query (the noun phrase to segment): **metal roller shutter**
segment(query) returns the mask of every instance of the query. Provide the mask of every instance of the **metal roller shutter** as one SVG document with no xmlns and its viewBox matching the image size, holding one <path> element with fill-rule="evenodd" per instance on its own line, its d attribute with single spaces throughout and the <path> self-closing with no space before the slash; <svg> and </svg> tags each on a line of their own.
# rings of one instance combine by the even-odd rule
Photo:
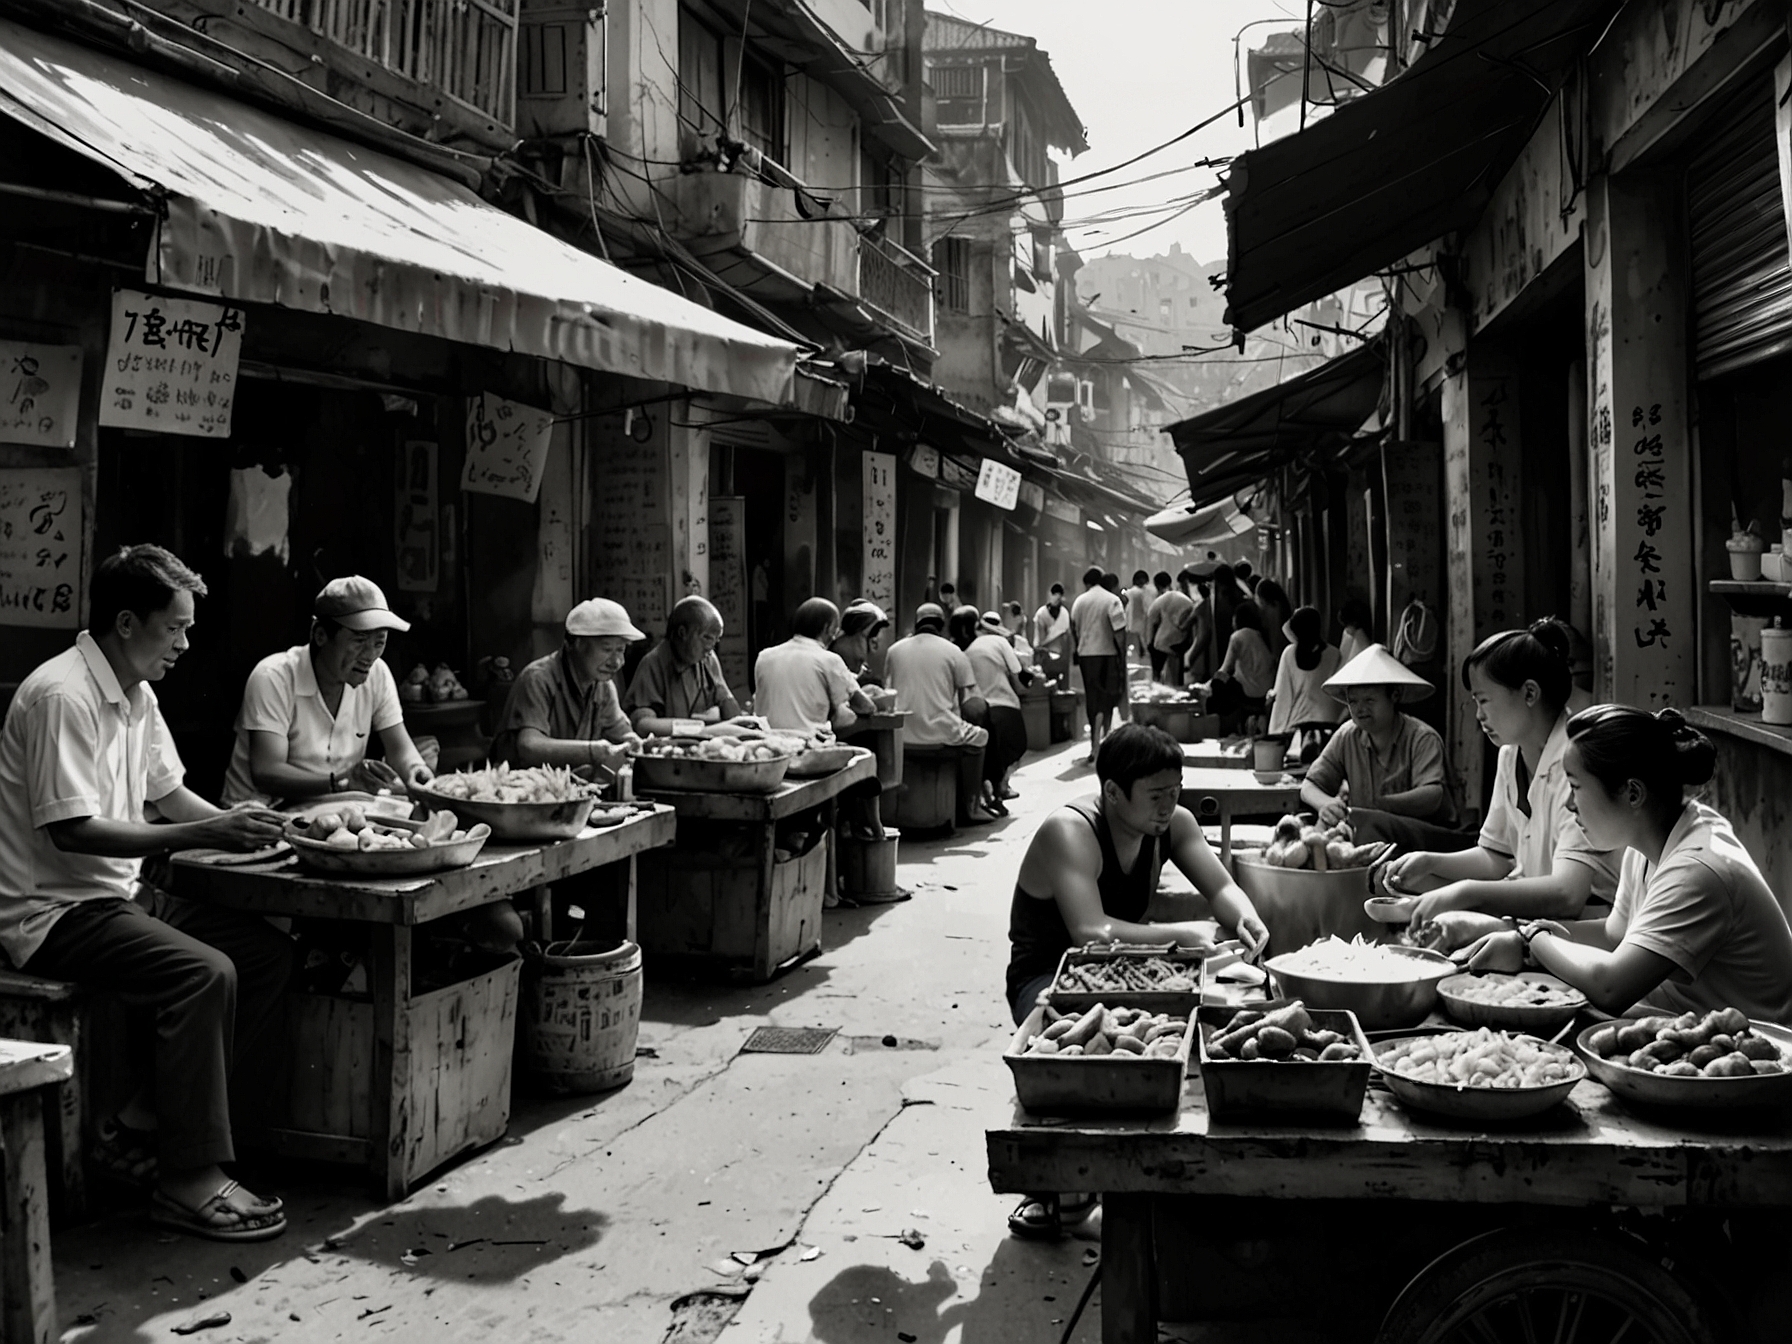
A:
<svg viewBox="0 0 1792 1344">
<path fill-rule="evenodd" d="M 1782 204 L 1771 81 L 1754 85 L 1713 120 L 1713 132 L 1688 164 L 1687 193 L 1691 254 L 1695 359 L 1699 379 L 1714 378 L 1792 349 L 1792 267 L 1789 263 L 1787 222 Z"/>
</svg>

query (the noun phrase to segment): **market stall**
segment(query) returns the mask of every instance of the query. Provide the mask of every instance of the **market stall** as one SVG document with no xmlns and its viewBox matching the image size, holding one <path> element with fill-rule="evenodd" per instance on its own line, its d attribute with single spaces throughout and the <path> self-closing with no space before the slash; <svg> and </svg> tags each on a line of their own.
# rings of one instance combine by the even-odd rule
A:
<svg viewBox="0 0 1792 1344">
<path fill-rule="evenodd" d="M 1290 778 L 1262 776 L 1253 771 L 1217 766 L 1186 766 L 1184 770 L 1181 803 L 1204 824 L 1218 824 L 1221 834 L 1220 856 L 1223 862 L 1230 859 L 1233 821 L 1236 816 L 1291 812 L 1300 806 L 1299 785 Z"/>
<path fill-rule="evenodd" d="M 903 731 L 908 716 L 906 712 L 888 710 L 860 716 L 855 724 L 841 736 L 841 740 L 872 751 L 876 762 L 876 778 L 886 791 L 900 787 L 902 782 L 903 760 Z"/>
<path fill-rule="evenodd" d="M 290 1000 L 286 1096 L 275 1103 L 284 1110 L 270 1135 L 275 1150 L 295 1157 L 365 1165 L 386 1197 L 399 1198 L 422 1176 L 456 1154 L 499 1138 L 507 1127 L 519 962 L 504 958 L 464 980 L 426 990 L 418 984 L 412 937 L 419 925 L 545 888 L 553 882 L 632 859 L 672 841 L 677 821 L 670 807 L 642 804 L 617 824 L 549 842 L 487 843 L 467 865 L 408 876 L 333 875 L 302 867 L 287 853 L 250 863 L 210 863 L 204 855 L 176 854 L 172 888 L 181 896 L 267 916 L 304 916 L 365 925 L 368 936 L 366 992 L 329 995 L 294 993 Z"/>
</svg>

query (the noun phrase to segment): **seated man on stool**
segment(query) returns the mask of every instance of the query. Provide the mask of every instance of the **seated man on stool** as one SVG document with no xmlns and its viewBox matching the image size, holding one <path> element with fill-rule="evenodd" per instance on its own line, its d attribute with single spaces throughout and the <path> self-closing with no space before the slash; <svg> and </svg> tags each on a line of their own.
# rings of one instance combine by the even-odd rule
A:
<svg viewBox="0 0 1792 1344">
<path fill-rule="evenodd" d="M 492 745 L 492 757 L 517 766 L 560 765 L 572 768 L 599 766 L 613 773 L 642 745 L 622 711 L 615 679 L 622 669 L 628 644 L 645 638 L 620 603 L 596 597 L 575 606 L 566 616 L 564 647 L 530 663 L 518 674 L 510 690 L 500 726 Z"/>
<path fill-rule="evenodd" d="M 72 648 L 41 665 L 20 685 L 0 730 L 0 948 L 13 966 L 32 974 L 93 986 L 154 1017 L 153 1085 L 98 1125 L 93 1159 L 110 1175 L 153 1188 L 150 1221 L 186 1234 L 219 1241 L 258 1241 L 278 1236 L 287 1226 L 280 1201 L 253 1195 L 222 1171 L 235 1157 L 230 1097 L 246 1062 L 269 1058 L 291 969 L 291 942 L 264 919 L 184 900 L 142 882 L 142 858 L 188 848 L 256 849 L 278 841 L 284 818 L 253 804 L 222 812 L 184 787 L 184 769 L 152 689 L 186 650 L 203 581 L 167 550 L 141 544 L 105 558 L 95 569 L 90 588 L 90 624 Z M 151 806 L 165 825 L 149 821 Z"/>
<path fill-rule="evenodd" d="M 704 724 L 731 720 L 740 716 L 741 709 L 726 682 L 715 650 L 724 632 L 723 619 L 713 604 L 701 596 L 691 595 L 677 601 L 669 615 L 665 639 L 645 655 L 636 671 L 623 704 L 634 732 L 645 735 L 673 736 L 681 732 L 695 732 Z"/>
<path fill-rule="evenodd" d="M 980 693 L 974 671 L 964 650 L 943 635 L 947 620 L 945 611 L 935 603 L 923 603 L 917 608 L 913 635 L 894 643 L 886 655 L 886 680 L 897 695 L 896 711 L 909 715 L 904 727 L 905 747 L 988 747 L 989 732 L 971 720 L 986 715 L 987 705 Z M 983 809 L 981 796 L 960 808 L 969 824 L 983 824 L 996 818 Z M 976 610 L 968 609 L 974 626 Z"/>
</svg>

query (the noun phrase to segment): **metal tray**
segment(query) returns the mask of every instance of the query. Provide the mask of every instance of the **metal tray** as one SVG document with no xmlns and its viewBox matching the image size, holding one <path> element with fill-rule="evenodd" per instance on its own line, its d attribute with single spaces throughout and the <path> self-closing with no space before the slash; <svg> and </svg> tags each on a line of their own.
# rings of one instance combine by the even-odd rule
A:
<svg viewBox="0 0 1792 1344">
<path fill-rule="evenodd" d="M 424 849 L 409 848 L 368 851 L 340 849 L 299 834 L 289 825 L 284 833 L 302 867 L 324 874 L 369 877 L 387 877 L 420 875 L 468 866 L 476 858 L 491 835 L 489 827 L 482 824 L 470 827 L 463 841 L 436 844 Z M 420 824 L 403 819 L 381 817 L 379 823 L 397 829 L 417 829 Z"/>
<path fill-rule="evenodd" d="M 1758 1075 L 1748 1078 L 1677 1078 L 1637 1069 L 1599 1056 L 1587 1045 L 1591 1034 L 1609 1023 L 1595 1023 L 1584 1028 L 1575 1038 L 1575 1049 L 1594 1078 L 1624 1100 L 1648 1106 L 1684 1109 L 1738 1109 L 1792 1104 L 1792 1073 Z M 1783 1058 L 1792 1057 L 1792 1030 L 1766 1022 L 1750 1020 L 1750 1029 L 1779 1046 Z"/>
<path fill-rule="evenodd" d="M 768 761 L 741 762 L 704 760 L 686 756 L 663 756 L 641 755 L 633 759 L 634 784 L 638 790 L 672 790 L 720 793 L 754 794 L 775 792 L 782 784 L 791 762 L 787 755 Z"/>
<path fill-rule="evenodd" d="M 1200 1028 L 1219 1028 L 1232 1020 L 1240 1008 L 1205 1006 L 1196 1011 L 1198 1058 L 1208 1111 L 1216 1121 L 1271 1112 L 1335 1116 L 1356 1120 L 1360 1114 L 1373 1064 L 1372 1049 L 1356 1016 L 1347 1010 L 1307 1009 L 1316 1027 L 1339 1032 L 1358 1045 L 1362 1057 L 1353 1061 L 1274 1061 L 1212 1060 L 1207 1056 L 1208 1032 Z M 1283 1004 L 1250 1004 L 1253 1010 L 1268 1011 Z"/>
<path fill-rule="evenodd" d="M 1571 1021 L 1588 1002 L 1586 996 L 1556 977 L 1540 972 L 1521 972 L 1517 976 L 1465 973 L 1447 977 L 1438 983 L 1438 996 L 1448 1017 L 1472 1026 L 1485 1026 L 1547 1036 Z M 1537 983 L 1568 992 L 1573 1001 L 1560 1005 L 1493 1004 L 1464 997 L 1458 991 L 1467 983 L 1484 980 L 1506 981 L 1513 979 Z"/>
<path fill-rule="evenodd" d="M 825 776 L 834 773 L 843 768 L 863 749 L 845 745 L 807 748 L 788 763 L 787 777 L 809 778 Z"/>
<path fill-rule="evenodd" d="M 1494 1122 L 1521 1119 L 1539 1115 L 1562 1102 L 1587 1075 L 1586 1067 L 1569 1048 L 1537 1039 L 1537 1044 L 1575 1066 L 1572 1078 L 1560 1082 L 1529 1088 L 1482 1088 L 1423 1082 L 1409 1078 L 1380 1065 L 1380 1057 L 1395 1045 L 1415 1037 L 1401 1037 L 1376 1044 L 1376 1069 L 1385 1085 L 1403 1105 L 1434 1116 L 1479 1122 Z M 1421 1033 L 1431 1037 L 1445 1033 Z"/>
<path fill-rule="evenodd" d="M 597 800 L 595 792 L 589 797 L 547 803 L 513 803 L 467 800 L 436 792 L 427 785 L 412 787 L 412 794 L 435 810 L 450 810 L 466 822 L 488 825 L 493 840 L 500 843 L 553 840 L 575 837 L 583 830 Z"/>
<path fill-rule="evenodd" d="M 1172 947 L 1167 950 L 1108 950 L 1097 948 L 1070 948 L 1063 953 L 1053 982 L 1046 991 L 1053 1006 L 1061 1012 L 1081 1012 L 1098 1003 L 1114 1006 L 1126 1006 L 1182 1015 L 1192 1012 L 1201 1000 L 1201 972 L 1206 958 L 1201 952 Z M 1068 967 L 1093 962 L 1142 961 L 1157 958 L 1188 966 L 1194 984 L 1190 990 L 1149 991 L 1119 988 L 1105 992 L 1059 989 L 1059 985 Z"/>
<path fill-rule="evenodd" d="M 1017 1098 L 1022 1107 L 1034 1113 L 1065 1114 L 1096 1112 L 1131 1113 L 1168 1113 L 1179 1111 L 1194 1032 L 1192 1016 L 1177 1057 L 1168 1059 L 1115 1055 L 1088 1057 L 1048 1055 L 1027 1056 L 1022 1053 L 1033 1036 L 1044 1029 L 1044 1005 L 1037 1005 L 1021 1024 L 1003 1058 L 1013 1075 Z"/>
</svg>

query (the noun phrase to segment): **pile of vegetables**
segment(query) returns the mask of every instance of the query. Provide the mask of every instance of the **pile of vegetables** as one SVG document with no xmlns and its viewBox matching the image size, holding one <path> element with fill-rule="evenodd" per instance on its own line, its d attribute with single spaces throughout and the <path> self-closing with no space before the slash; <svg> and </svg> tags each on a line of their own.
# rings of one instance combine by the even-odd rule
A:
<svg viewBox="0 0 1792 1344">
<path fill-rule="evenodd" d="M 1491 974 L 1465 979 L 1452 985 L 1449 990 L 1455 997 L 1477 1003 L 1499 1006 L 1532 1007 L 1566 1007 L 1583 1003 L 1585 996 L 1569 986 L 1530 979 Z"/>
<path fill-rule="evenodd" d="M 1439 964 L 1433 960 L 1404 953 L 1394 947 L 1366 942 L 1357 934 L 1349 943 L 1332 934 L 1278 960 L 1275 965 L 1288 972 L 1330 980 L 1380 984 L 1432 978 L 1437 974 Z"/>
<path fill-rule="evenodd" d="M 1384 843 L 1354 844 L 1354 834 L 1348 822 L 1341 821 L 1328 827 L 1319 826 L 1310 814 L 1285 815 L 1277 822 L 1272 840 L 1263 852 L 1263 862 L 1280 867 L 1321 871 L 1367 868 L 1380 860 L 1390 847 Z"/>
<path fill-rule="evenodd" d="M 450 811 L 435 811 L 416 831 L 391 827 L 369 819 L 358 805 L 350 804 L 338 810 L 319 813 L 308 821 L 296 820 L 288 827 L 293 835 L 339 849 L 368 852 L 381 850 L 426 849 L 436 844 L 458 842 L 468 838 L 467 831 L 459 828 L 458 818 Z"/>
<path fill-rule="evenodd" d="M 1335 1062 L 1348 1062 L 1362 1059 L 1361 1047 L 1340 1032 L 1317 1028 L 1302 1002 L 1298 1000 L 1268 1012 L 1251 1008 L 1237 1012 L 1225 1026 L 1208 1030 L 1205 1045 L 1208 1061 Z"/>
<path fill-rule="evenodd" d="M 1143 958 L 1127 956 L 1068 964 L 1052 988 L 1056 991 L 1088 992 L 1108 994 L 1136 992 L 1198 991 L 1199 962 L 1173 961 L 1161 955 Z"/>
<path fill-rule="evenodd" d="M 1378 1066 L 1418 1082 L 1461 1088 L 1514 1089 L 1547 1086 L 1577 1077 L 1582 1069 L 1570 1052 L 1528 1036 L 1509 1034 L 1484 1027 L 1476 1030 L 1412 1038 L 1396 1042 L 1378 1055 Z"/>
<path fill-rule="evenodd" d="M 1602 1058 L 1629 1067 L 1673 1077 L 1743 1077 L 1788 1071 L 1778 1044 L 1751 1030 L 1747 1017 L 1734 1007 L 1697 1014 L 1689 1011 L 1677 1017 L 1651 1016 L 1632 1022 L 1616 1022 L 1591 1034 L 1586 1045 Z"/>
<path fill-rule="evenodd" d="M 1048 1005 L 1045 1010 L 1046 1029 L 1029 1039 L 1023 1055 L 1108 1056 L 1175 1059 L 1179 1056 L 1188 1026 L 1188 1018 L 1152 1013 L 1130 1007 L 1108 1008 L 1098 1003 L 1080 1014 L 1063 1014 Z"/>
<path fill-rule="evenodd" d="M 770 740 L 757 740 L 741 737 L 689 738 L 653 737 L 644 742 L 642 752 L 644 756 L 679 758 L 720 762 L 763 762 L 781 759 L 792 753 Z"/>
<path fill-rule="evenodd" d="M 1170 686 L 1158 682 L 1134 683 L 1129 693 L 1132 703 L 1170 704 L 1199 706 L 1201 702 L 1200 694 L 1187 688 Z"/>
<path fill-rule="evenodd" d="M 519 804 L 543 804 L 576 801 L 593 795 L 593 787 L 564 766 L 511 767 L 507 763 L 437 776 L 428 785 L 429 791 L 443 796 L 471 802 Z"/>
<path fill-rule="evenodd" d="M 439 663 L 432 672 L 422 664 L 415 665 L 398 688 L 400 699 L 410 703 L 443 703 L 469 699 L 469 693 L 446 663 Z"/>
</svg>

